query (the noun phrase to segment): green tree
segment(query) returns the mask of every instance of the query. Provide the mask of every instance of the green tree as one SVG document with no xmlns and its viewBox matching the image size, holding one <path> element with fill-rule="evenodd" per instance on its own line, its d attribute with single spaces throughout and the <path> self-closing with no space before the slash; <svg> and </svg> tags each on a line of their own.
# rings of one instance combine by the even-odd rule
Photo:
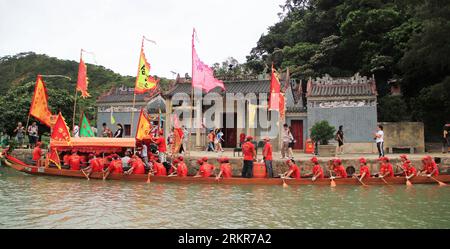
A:
<svg viewBox="0 0 450 249">
<path fill-rule="evenodd" d="M 333 140 L 336 129 L 327 122 L 329 121 L 324 120 L 322 121 L 317 122 L 312 126 L 311 131 L 311 136 L 312 140 L 317 141 L 318 141 L 323 145 L 327 145 L 329 142 L 332 138 Z"/>
</svg>

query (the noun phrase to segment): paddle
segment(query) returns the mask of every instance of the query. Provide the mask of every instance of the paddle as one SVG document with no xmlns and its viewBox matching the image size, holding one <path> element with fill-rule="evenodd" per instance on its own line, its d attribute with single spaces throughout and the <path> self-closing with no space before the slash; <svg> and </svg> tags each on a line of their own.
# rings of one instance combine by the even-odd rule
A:
<svg viewBox="0 0 450 249">
<path fill-rule="evenodd" d="M 148 176 L 146 183 L 150 183 L 151 181 L 150 182 L 150 177 L 151 175 L 149 171 Z"/>
<path fill-rule="evenodd" d="M 88 180 L 90 180 L 89 176 L 87 175 L 83 169 L 81 169 L 81 171 L 87 179 Z"/>
<path fill-rule="evenodd" d="M 331 178 L 330 186 L 332 187 L 336 187 L 336 184 L 333 177 L 331 170 L 329 170 L 330 174 L 330 180 Z"/>
<path fill-rule="evenodd" d="M 287 182 L 286 184 L 284 174 L 279 174 L 279 175 L 283 182 L 283 186 L 282 184 L 283 187 L 288 187 Z"/>
<path fill-rule="evenodd" d="M 438 180 L 431 176 L 430 177 L 430 178 L 436 181 L 439 185 L 440 186 L 447 186 L 447 184 Z"/>
<path fill-rule="evenodd" d="M 381 180 L 388 185 L 391 185 L 383 178 L 385 177 L 381 177 Z"/>
<path fill-rule="evenodd" d="M 355 176 L 355 177 L 362 185 L 363 186 L 369 186 L 367 185 L 363 182 L 362 181 L 359 177 Z"/>
</svg>

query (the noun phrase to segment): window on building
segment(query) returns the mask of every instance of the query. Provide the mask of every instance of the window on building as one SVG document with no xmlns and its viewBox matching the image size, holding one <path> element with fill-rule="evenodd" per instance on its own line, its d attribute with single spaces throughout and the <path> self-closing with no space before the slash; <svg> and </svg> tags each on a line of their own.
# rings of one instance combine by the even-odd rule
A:
<svg viewBox="0 0 450 249">
<path fill-rule="evenodd" d="M 131 136 L 131 125 L 129 124 L 125 124 L 124 127 L 124 132 L 125 130 L 124 135 L 127 136 Z"/>
</svg>

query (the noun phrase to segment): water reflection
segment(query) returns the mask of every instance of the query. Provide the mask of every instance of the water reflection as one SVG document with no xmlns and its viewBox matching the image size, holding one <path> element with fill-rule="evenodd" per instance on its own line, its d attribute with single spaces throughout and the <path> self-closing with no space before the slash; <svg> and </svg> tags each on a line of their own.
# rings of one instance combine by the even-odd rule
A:
<svg viewBox="0 0 450 249">
<path fill-rule="evenodd" d="M 435 185 L 391 186 L 338 186 L 334 188 L 327 186 L 290 186 L 286 188 L 279 186 L 241 186 L 190 184 L 186 185 L 108 181 L 89 181 L 61 178 L 28 176 L 1 168 L 0 187 L 0 228 L 194 228 L 450 228 L 450 188 L 439 187 Z"/>
</svg>

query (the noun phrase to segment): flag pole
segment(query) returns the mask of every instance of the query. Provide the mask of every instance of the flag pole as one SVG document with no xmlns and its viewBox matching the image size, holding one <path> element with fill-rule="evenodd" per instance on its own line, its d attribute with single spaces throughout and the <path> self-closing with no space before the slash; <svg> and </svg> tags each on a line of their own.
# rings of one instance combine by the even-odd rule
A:
<svg viewBox="0 0 450 249">
<path fill-rule="evenodd" d="M 77 85 L 75 88 L 74 106 L 73 111 L 73 115 L 72 130 L 73 130 L 75 123 L 76 107 L 77 99 L 77 95 L 78 91 L 77 90 Z M 80 53 L 80 61 L 82 58 L 83 48 L 82 50 L 81 48 Z"/>
<path fill-rule="evenodd" d="M 191 93 L 192 105 L 191 109 L 192 113 L 190 115 L 190 123 L 188 139 L 189 141 L 188 147 L 190 147 L 185 151 L 188 153 L 185 153 L 189 156 L 192 148 L 192 139 L 191 135 L 193 127 L 194 111 L 194 102 L 195 104 L 194 96 L 193 77 L 194 67 L 194 63 L 193 59 L 194 53 L 194 42 L 195 28 L 193 28 L 192 38 L 191 57 Z"/>
<path fill-rule="evenodd" d="M 142 36 L 141 47 L 141 48 L 138 65 L 138 69 L 136 77 L 135 86 L 133 97 L 133 102 L 132 109 L 131 120 L 130 135 L 134 134 L 133 133 L 134 116 L 135 102 L 136 92 L 136 88 L 138 84 L 140 68 L 139 68 L 141 60 L 141 55 L 143 51 L 143 48 L 145 36 Z"/>
</svg>

